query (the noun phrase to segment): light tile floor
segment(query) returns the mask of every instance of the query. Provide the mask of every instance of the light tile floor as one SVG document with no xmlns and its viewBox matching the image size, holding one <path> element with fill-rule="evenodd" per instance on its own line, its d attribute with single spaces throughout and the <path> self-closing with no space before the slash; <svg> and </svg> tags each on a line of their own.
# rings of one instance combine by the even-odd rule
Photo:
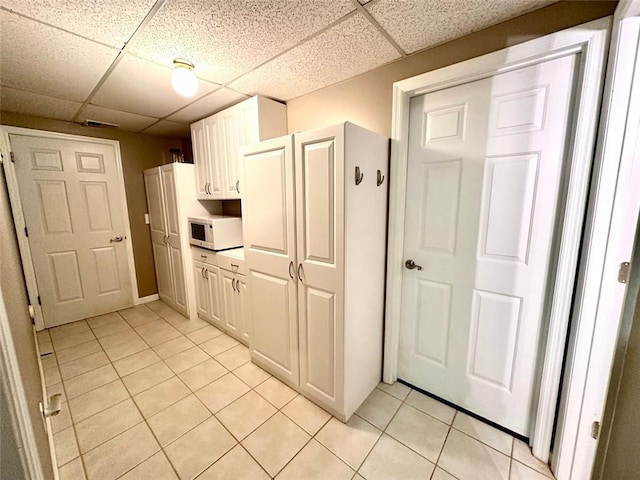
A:
<svg viewBox="0 0 640 480">
<path fill-rule="evenodd" d="M 542 480 L 553 478 L 547 466 L 533 458 L 526 444 L 399 383 L 392 385 L 380 384 L 346 425 L 340 422 L 251 362 L 248 349 L 206 322 L 185 319 L 160 301 L 40 332 L 38 336 L 48 394 L 61 393 L 64 401 L 61 413 L 51 419 L 61 480 L 80 479 L 98 480 L 123 479 L 183 480 L 244 479 L 321 479 Z"/>
</svg>

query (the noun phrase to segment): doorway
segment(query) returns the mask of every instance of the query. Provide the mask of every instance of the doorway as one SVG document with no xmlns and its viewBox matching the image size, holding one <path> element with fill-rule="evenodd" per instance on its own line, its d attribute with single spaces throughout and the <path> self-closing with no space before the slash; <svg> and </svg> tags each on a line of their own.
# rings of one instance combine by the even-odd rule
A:
<svg viewBox="0 0 640 480">
<path fill-rule="evenodd" d="M 545 299 L 553 264 L 554 227 L 563 209 L 562 181 L 575 73 L 579 60 L 575 54 L 411 98 L 410 106 L 407 193 L 404 240 L 405 267 L 403 271 L 399 361 L 399 378 L 522 436 L 529 437 L 540 334 L 544 328 Z"/>
<path fill-rule="evenodd" d="M 12 206 L 30 298 L 35 309 L 35 318 L 38 329 L 59 325 L 133 306 L 136 287 L 133 263 L 133 256 L 118 142 L 15 128 L 6 128 L 6 137 L 11 153 L 12 162 L 4 162 L 12 197 Z"/>
<path fill-rule="evenodd" d="M 420 265 L 416 259 L 404 258 L 404 228 L 408 194 L 407 189 L 411 98 L 507 73 L 563 57 L 575 55 L 577 75 L 571 137 L 565 162 L 571 167 L 566 179 L 566 196 L 564 214 L 554 231 L 561 232 L 561 240 L 558 244 L 557 265 L 553 270 L 550 286 L 546 336 L 541 338 L 543 353 L 535 383 L 539 394 L 535 396 L 530 434 L 535 456 L 544 461 L 548 461 L 558 399 L 573 289 L 576 279 L 578 260 L 595 139 L 608 37 L 609 19 L 603 19 L 577 27 L 405 80 L 394 84 L 394 94 L 390 188 L 390 213 L 387 276 L 384 381 L 390 383 L 398 379 L 399 355 L 405 262 L 411 260 Z"/>
</svg>

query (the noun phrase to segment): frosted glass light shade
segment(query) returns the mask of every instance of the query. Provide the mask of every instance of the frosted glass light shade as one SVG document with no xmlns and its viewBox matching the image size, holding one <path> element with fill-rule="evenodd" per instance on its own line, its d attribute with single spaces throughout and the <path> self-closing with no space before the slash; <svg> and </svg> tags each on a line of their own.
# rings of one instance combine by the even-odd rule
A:
<svg viewBox="0 0 640 480">
<path fill-rule="evenodd" d="M 199 87 L 198 80 L 193 70 L 193 66 L 190 62 L 179 60 L 174 60 L 175 68 L 171 75 L 171 82 L 174 89 L 180 95 L 187 97 L 193 97 L 197 92 Z"/>
</svg>

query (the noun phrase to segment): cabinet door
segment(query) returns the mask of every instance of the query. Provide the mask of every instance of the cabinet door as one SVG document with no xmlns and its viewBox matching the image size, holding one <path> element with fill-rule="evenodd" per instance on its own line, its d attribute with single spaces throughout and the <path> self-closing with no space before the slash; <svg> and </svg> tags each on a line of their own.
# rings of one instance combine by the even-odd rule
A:
<svg viewBox="0 0 640 480">
<path fill-rule="evenodd" d="M 237 299 L 236 284 L 236 274 L 223 269 L 221 270 L 221 277 L 223 297 L 223 320 L 226 331 L 235 338 L 240 338 L 240 332 L 238 328 L 238 324 L 236 303 Z"/>
<path fill-rule="evenodd" d="M 217 115 L 219 124 L 218 129 L 220 141 L 218 153 L 222 163 L 224 177 L 223 190 L 223 198 L 228 199 L 240 198 L 237 190 L 237 186 L 239 182 L 239 163 L 238 140 L 236 120 L 233 108 L 221 112 Z"/>
<path fill-rule="evenodd" d="M 236 316 L 241 339 L 244 342 L 248 344 L 250 340 L 251 325 L 248 316 L 246 315 L 248 298 L 247 293 L 247 286 L 246 277 L 243 275 L 237 275 L 236 278 Z"/>
<path fill-rule="evenodd" d="M 236 184 L 236 190 L 239 197 L 242 197 L 244 192 L 244 185 L 241 185 L 241 177 L 240 173 L 242 164 L 238 148 L 248 145 L 254 144 L 260 142 L 260 134 L 258 110 L 257 97 L 239 104 L 234 107 L 236 136 L 236 161 L 234 162 L 235 175 L 238 180 L 238 184 Z"/>
<path fill-rule="evenodd" d="M 171 306 L 184 315 L 189 317 L 189 311 L 186 284 L 185 274 L 181 250 L 170 243 L 168 244 L 169 251 L 174 294 L 174 304 Z"/>
<path fill-rule="evenodd" d="M 205 273 L 210 301 L 210 320 L 218 326 L 224 328 L 223 313 L 224 308 L 221 291 L 221 270 L 215 266 L 207 265 Z"/>
<path fill-rule="evenodd" d="M 208 158 L 208 172 L 207 199 L 219 199 L 223 198 L 224 190 L 224 159 L 221 158 L 221 142 L 219 122 L 219 116 L 215 115 L 204 120 L 204 132 L 206 145 L 209 153 Z"/>
<path fill-rule="evenodd" d="M 195 260 L 193 263 L 193 270 L 196 298 L 196 307 L 198 316 L 206 320 L 211 320 L 211 302 L 209 286 L 205 276 L 206 268 L 204 264 Z"/>
<path fill-rule="evenodd" d="M 174 286 L 170 263 L 171 263 L 169 246 L 163 242 L 160 243 L 152 242 L 152 248 L 156 273 L 156 277 L 159 297 L 164 302 L 171 306 L 175 304 Z"/>
<path fill-rule="evenodd" d="M 297 226 L 297 248 L 299 287 L 300 386 L 308 394 L 338 411 L 342 410 L 343 346 L 343 287 L 344 161 L 344 130 L 342 126 L 295 135 L 295 151 Z"/>
<path fill-rule="evenodd" d="M 247 281 L 251 293 L 246 317 L 251 329 L 251 354 L 254 361 L 281 378 L 285 379 L 294 384 L 298 384 L 298 347 L 297 284 L 295 279 L 296 243 L 295 231 L 294 176 L 291 137 L 281 137 L 247 148 L 243 155 L 243 183 L 246 188 L 243 193 L 243 232 L 246 263 L 249 267 Z"/>
<path fill-rule="evenodd" d="M 191 125 L 191 132 L 193 153 L 196 175 L 196 193 L 198 199 L 205 199 L 210 198 L 208 192 L 208 184 L 210 181 L 210 153 L 207 136 L 206 136 L 204 119 Z"/>
</svg>

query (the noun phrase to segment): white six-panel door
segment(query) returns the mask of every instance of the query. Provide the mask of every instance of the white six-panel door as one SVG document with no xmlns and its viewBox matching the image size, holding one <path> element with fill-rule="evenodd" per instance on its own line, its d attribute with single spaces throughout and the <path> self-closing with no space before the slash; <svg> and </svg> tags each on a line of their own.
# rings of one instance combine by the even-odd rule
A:
<svg viewBox="0 0 640 480">
<path fill-rule="evenodd" d="M 411 99 L 404 256 L 423 269 L 404 269 L 398 377 L 522 435 L 529 434 L 539 342 L 545 326 L 545 296 L 553 255 L 554 228 L 563 204 L 559 198 L 576 57 L 568 56 Z"/>
<path fill-rule="evenodd" d="M 122 213 L 124 209 L 114 147 L 110 145 L 74 140 L 61 140 L 11 134 L 10 141 L 15 157 L 15 166 L 41 302 L 45 326 L 49 327 L 128 307 L 132 304 L 132 288 L 126 251 L 125 222 Z"/>
<path fill-rule="evenodd" d="M 294 180 L 292 153 L 292 138 L 288 136 L 262 142 L 259 146 L 246 148 L 243 153 L 244 163 L 243 224 L 245 256 L 249 269 L 247 281 L 251 290 L 249 319 L 252 323 L 252 335 L 251 352 L 254 360 L 275 372 L 294 385 L 299 382 L 298 354 L 298 328 L 297 311 L 296 250 Z"/>
</svg>

